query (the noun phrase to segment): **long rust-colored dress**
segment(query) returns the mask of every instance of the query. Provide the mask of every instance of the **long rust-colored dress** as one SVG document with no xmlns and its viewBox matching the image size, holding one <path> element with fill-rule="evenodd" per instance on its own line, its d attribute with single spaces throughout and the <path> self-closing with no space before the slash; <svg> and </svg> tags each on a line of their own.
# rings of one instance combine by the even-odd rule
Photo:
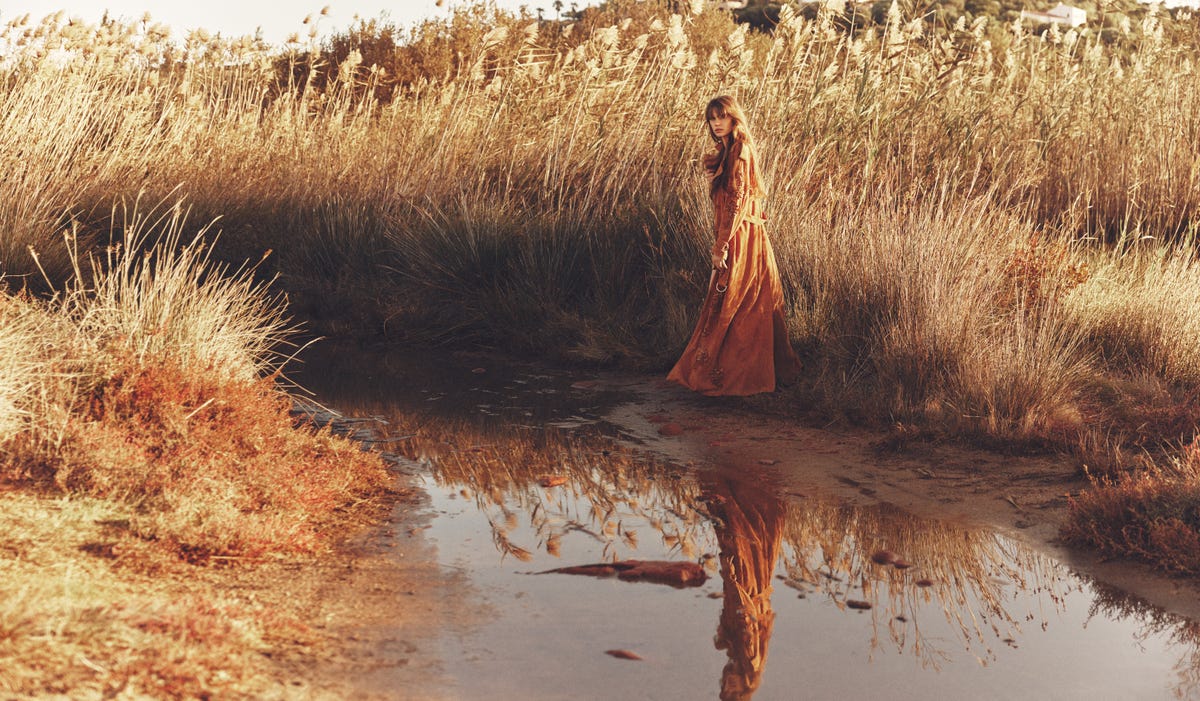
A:
<svg viewBox="0 0 1200 701">
<path fill-rule="evenodd" d="M 666 378 L 705 395 L 747 395 L 776 390 L 777 380 L 789 382 L 799 373 L 800 365 L 788 339 L 784 317 L 782 286 L 772 247 L 766 233 L 761 203 L 751 182 L 755 154 L 748 144 L 734 143 L 730 157 L 732 168 L 725 187 L 718 187 L 713 194 L 716 236 L 713 252 L 716 256 L 726 251 L 728 268 L 712 276 L 696 328 L 681 357 Z"/>
</svg>

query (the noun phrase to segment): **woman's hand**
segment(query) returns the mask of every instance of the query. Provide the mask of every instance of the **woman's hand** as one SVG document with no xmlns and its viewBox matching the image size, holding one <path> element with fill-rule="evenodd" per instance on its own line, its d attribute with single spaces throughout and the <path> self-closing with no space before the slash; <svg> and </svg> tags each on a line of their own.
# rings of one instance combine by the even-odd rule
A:
<svg viewBox="0 0 1200 701">
<path fill-rule="evenodd" d="M 718 253 L 712 253 L 711 258 L 712 267 L 716 270 L 723 270 L 727 269 L 727 252 Z"/>
</svg>

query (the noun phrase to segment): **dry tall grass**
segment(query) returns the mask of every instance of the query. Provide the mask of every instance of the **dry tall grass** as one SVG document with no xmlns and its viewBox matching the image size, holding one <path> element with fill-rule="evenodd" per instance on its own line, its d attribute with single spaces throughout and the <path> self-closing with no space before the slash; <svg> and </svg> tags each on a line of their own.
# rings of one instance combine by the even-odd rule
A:
<svg viewBox="0 0 1200 701">
<path fill-rule="evenodd" d="M 10 26 L 2 37 L 0 128 L 9 137 L 0 164 L 11 176 L 0 182 L 1 261 L 10 282 L 40 279 L 26 250 L 35 247 L 52 282 L 71 273 L 69 258 L 52 254 L 64 228 L 85 247 L 105 243 L 114 199 L 185 197 L 198 221 L 221 220 L 221 255 L 239 264 L 275 250 L 262 272 L 278 272 L 308 317 L 332 317 L 411 338 L 497 342 L 533 352 L 665 368 L 685 339 L 702 292 L 710 215 L 696 161 L 706 147 L 697 109 L 714 93 L 736 93 L 752 115 L 769 180 L 770 227 L 790 294 L 792 331 L 810 370 L 802 401 L 817 410 L 875 421 L 915 422 L 992 438 L 1074 446 L 1093 467 L 1118 462 L 1123 449 L 1160 444 L 1195 430 L 1198 335 L 1189 333 L 1200 286 L 1190 250 L 1200 198 L 1200 82 L 1194 46 L 1166 39 L 1157 10 L 1124 27 L 1120 54 L 1090 29 L 1033 35 L 1019 26 L 991 32 L 983 20 L 940 28 L 902 17 L 896 5 L 883 26 L 847 35 L 828 14 L 805 20 L 785 8 L 772 37 L 754 34 L 711 9 L 688 17 L 641 9 L 626 16 L 600 12 L 573 26 L 496 13 L 460 13 L 446 26 L 425 25 L 405 47 L 410 65 L 445 66 L 402 85 L 363 61 L 374 35 L 362 27 L 355 36 L 365 45 L 322 74 L 321 47 L 298 40 L 280 49 L 194 32 L 175 44 L 148 22 L 91 27 L 57 18 Z"/>
<path fill-rule="evenodd" d="M 317 529 L 334 510 L 380 488 L 386 476 L 378 460 L 347 441 L 293 427 L 288 396 L 273 384 L 278 352 L 288 330 L 281 299 L 255 280 L 250 269 L 230 270 L 211 260 L 204 232 L 183 243 L 187 214 L 178 203 L 161 211 L 134 206 L 112 221 L 124 240 L 110 244 L 103 259 L 83 262 L 70 235 L 65 242 L 75 275 L 47 299 L 4 298 L 7 380 L 0 388 L 0 425 L 6 429 L 0 449 L 0 480 L 48 485 L 114 499 L 136 507 L 130 526 L 138 536 L 163 542 L 190 558 L 318 547 Z"/>
<path fill-rule="evenodd" d="M 1198 200 L 1192 125 L 1200 100 L 1192 50 L 1166 42 L 1153 12 L 1125 38 L 1132 58 L 1117 56 L 1090 32 L 1034 36 L 1014 27 L 1002 49 L 993 46 L 982 22 L 937 31 L 892 12 L 885 28 L 846 36 L 827 15 L 807 21 L 785 10 L 772 38 L 753 34 L 711 10 L 695 17 L 640 11 L 584 34 L 579 29 L 496 13 L 480 18 L 456 17 L 454 31 L 413 35 L 410 46 L 442 52 L 449 37 L 472 37 L 452 72 L 393 88 L 387 105 L 372 98 L 387 77 L 353 52 L 316 87 L 320 48 L 297 42 L 280 50 L 193 33 L 177 45 L 148 23 L 86 27 L 53 20 L 9 29 L 1 120 L 20 146 L 0 154 L 10 172 L 0 217 L 12 233 L 3 260 L 10 276 L 33 273 L 26 246 L 40 250 L 51 278 L 70 270 L 52 244 L 62 227 L 74 227 L 83 245 L 104 240 L 113 198 L 186 196 L 195 218 L 221 221 L 223 256 L 239 261 L 276 251 L 269 261 L 309 315 L 348 318 L 411 337 L 478 339 L 594 360 L 623 359 L 655 368 L 668 362 L 686 335 L 705 279 L 702 259 L 709 217 L 696 162 L 705 144 L 696 111 L 712 93 L 737 92 L 753 117 L 771 183 L 771 228 L 791 294 L 793 331 L 813 373 L 809 402 L 873 418 L 950 420 L 955 428 L 1008 437 L 1069 439 L 1101 407 L 1087 398 L 1107 372 L 1149 374 L 1166 386 L 1188 381 L 1199 346 L 1176 325 L 1187 317 L 1194 273 L 1167 243 L 1189 229 Z M 1077 276 L 1072 289 L 1038 297 L 1037 290 L 1061 284 L 1070 266 L 1012 272 L 1031 238 L 1068 249 Z M 1086 245 L 1079 238 L 1121 235 L 1125 246 Z M 1169 259 L 1157 284 L 1142 275 L 1151 261 Z M 374 34 L 352 34 L 367 47 Z"/>
</svg>

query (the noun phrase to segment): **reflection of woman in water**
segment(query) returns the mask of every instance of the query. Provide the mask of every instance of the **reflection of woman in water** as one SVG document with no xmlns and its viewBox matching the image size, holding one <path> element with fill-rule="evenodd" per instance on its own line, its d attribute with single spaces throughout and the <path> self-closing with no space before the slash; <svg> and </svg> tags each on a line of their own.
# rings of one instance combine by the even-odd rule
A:
<svg viewBox="0 0 1200 701">
<path fill-rule="evenodd" d="M 761 199 L 764 191 L 747 119 L 734 97 L 720 96 L 709 102 L 705 111 L 709 134 L 717 149 L 703 160 L 711 185 L 711 195 L 715 212 L 715 242 L 711 252 L 712 275 L 696 328 L 679 361 L 670 372 L 667 379 L 706 395 L 747 395 L 775 390 L 778 381 L 791 382 L 799 373 L 799 362 L 788 341 L 783 311 L 783 292 L 773 250 L 766 233 Z"/>
<path fill-rule="evenodd" d="M 786 509 L 777 495 L 752 485 L 761 481 L 742 472 L 735 479 L 730 476 L 712 475 L 704 480 L 704 489 L 709 495 L 719 548 L 724 600 L 715 641 L 717 648 L 727 650 L 728 660 L 722 673 L 720 695 L 722 701 L 744 701 L 750 699 L 760 683 L 775 615 L 770 604 L 772 577 L 779 554 Z"/>
</svg>

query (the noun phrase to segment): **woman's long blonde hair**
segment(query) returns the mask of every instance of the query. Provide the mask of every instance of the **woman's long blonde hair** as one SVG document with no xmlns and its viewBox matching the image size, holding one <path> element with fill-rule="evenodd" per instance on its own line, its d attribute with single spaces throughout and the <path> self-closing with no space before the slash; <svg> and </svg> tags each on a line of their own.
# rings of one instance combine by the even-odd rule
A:
<svg viewBox="0 0 1200 701">
<path fill-rule="evenodd" d="M 711 173 L 717 173 L 712 182 L 712 193 L 723 187 L 728 189 L 729 177 L 735 162 L 739 156 L 742 148 L 753 148 L 753 140 L 745 113 L 735 98 L 728 95 L 722 95 L 714 98 L 708 102 L 704 111 L 705 127 L 710 137 L 718 146 L 717 152 L 705 157 L 704 166 Z M 750 189 L 753 196 L 762 197 L 766 194 L 762 177 L 755 158 L 750 158 L 749 162 L 750 168 Z M 733 121 L 728 144 L 713 133 L 709 120 L 715 117 L 720 118 L 729 117 Z"/>
</svg>

